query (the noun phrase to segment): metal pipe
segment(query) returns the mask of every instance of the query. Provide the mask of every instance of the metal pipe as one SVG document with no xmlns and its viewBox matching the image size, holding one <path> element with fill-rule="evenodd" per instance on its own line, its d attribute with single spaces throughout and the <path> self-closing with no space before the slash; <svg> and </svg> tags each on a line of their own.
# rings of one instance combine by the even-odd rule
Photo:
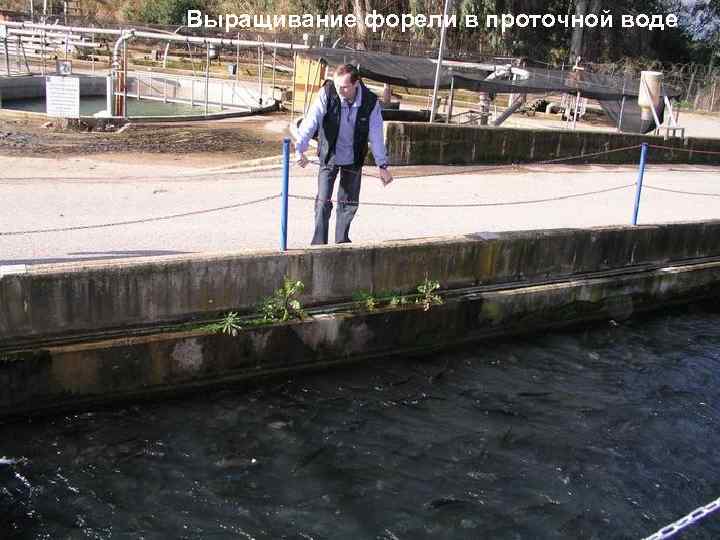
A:
<svg viewBox="0 0 720 540">
<path fill-rule="evenodd" d="M 641 145 L 641 153 L 639 169 L 639 174 L 636 183 L 636 194 L 634 204 L 632 219 L 632 225 L 637 225 L 637 220 L 639 211 L 644 173 L 646 164 L 646 160 L 648 145 L 646 142 Z"/>
<path fill-rule="evenodd" d="M 258 49 L 259 71 L 258 70 L 259 84 L 259 105 L 262 106 L 263 104 L 263 78 L 264 56 L 264 50 L 261 43 Z"/>
<path fill-rule="evenodd" d="M 273 50 L 272 77 L 271 89 L 273 101 L 275 98 L 275 92 L 276 72 L 275 74 L 276 66 L 276 58 L 277 50 L 275 47 Z M 277 39 L 276 42 L 277 44 Z"/>
<path fill-rule="evenodd" d="M 430 118 L 430 123 L 434 122 L 436 112 L 437 98 L 439 83 L 440 71 L 442 67 L 446 27 L 445 22 L 447 18 L 449 0 L 445 0 L 444 5 L 444 9 L 441 30 L 440 41 L 438 55 L 438 62 L 436 68 L 436 70 L 432 98 L 432 102 Z"/>
<path fill-rule="evenodd" d="M 575 110 L 573 118 L 573 131 L 576 127 L 576 125 L 579 111 L 579 107 L 581 96 L 581 94 L 579 90 L 576 95 Z"/>
<path fill-rule="evenodd" d="M 451 119 L 452 115 L 454 100 L 454 76 L 451 76 L 451 81 L 450 92 L 449 97 L 448 110 L 446 118 L 446 124 L 449 124 Z"/>
<path fill-rule="evenodd" d="M 237 45 L 245 47 L 258 47 L 257 41 L 235 39 L 213 38 L 198 37 L 132 30 L 135 37 L 142 38 L 172 41 L 187 42 L 205 45 L 208 44 L 214 44 L 222 46 Z M 57 25 L 11 21 L 4 21 L 3 25 L 15 28 L 32 28 L 43 29 L 56 32 L 75 32 L 92 34 L 122 36 L 124 30 Z M 280 49 L 303 50 L 309 49 L 309 46 L 278 42 L 273 45 Z M 262 44 L 263 47 L 269 47 L 269 45 Z"/>
<path fill-rule="evenodd" d="M 5 56 L 6 66 L 7 76 L 11 76 L 11 71 L 9 55 L 8 39 L 7 34 L 4 40 Z"/>
<path fill-rule="evenodd" d="M 281 227 L 280 250 L 285 252 L 287 249 L 287 243 L 288 231 L 287 227 L 288 219 L 288 207 L 289 185 L 289 173 L 290 151 L 290 138 L 285 138 L 283 142 L 283 177 L 281 201 Z"/>
<path fill-rule="evenodd" d="M 120 51 L 120 47 L 125 44 L 127 40 L 131 39 L 134 35 L 134 30 L 126 31 L 122 30 L 119 38 L 115 43 L 113 50 L 111 69 L 111 77 L 113 77 L 113 82 L 116 83 L 119 77 L 117 77 L 120 67 L 120 62 L 119 57 Z M 113 116 L 118 116 L 117 104 L 115 97 L 115 84 L 113 84 L 113 97 L 112 95 L 113 110 L 108 112 Z M 126 100 L 127 79 L 125 77 L 125 94 L 123 106 L 125 110 Z M 123 70 L 126 77 L 126 63 L 125 61 Z"/>
<path fill-rule="evenodd" d="M 123 117 L 126 118 L 127 116 L 127 101 L 128 79 L 128 68 L 127 45 L 127 39 L 123 43 L 123 102 Z"/>
<path fill-rule="evenodd" d="M 293 126 L 296 95 L 295 85 L 296 79 L 297 52 L 293 56 L 293 74 L 291 94 L 292 98 L 291 99 L 290 110 L 291 108 L 290 115 L 290 125 Z"/>
<path fill-rule="evenodd" d="M 205 112 L 205 115 L 207 115 L 209 111 L 209 76 L 210 54 L 210 49 L 209 44 L 206 48 L 206 58 L 205 81 L 205 104 L 204 108 Z"/>
<path fill-rule="evenodd" d="M 622 125 L 624 110 L 626 100 L 626 96 L 623 96 L 621 104 L 621 107 L 619 115 L 619 119 L 617 128 L 618 132 L 622 132 Z"/>
<path fill-rule="evenodd" d="M 238 31 L 237 37 L 238 35 L 238 40 L 236 52 L 236 61 L 235 80 L 239 82 L 240 60 L 240 47 L 239 38 L 240 34 Z"/>
<path fill-rule="evenodd" d="M 41 35 L 42 42 L 41 45 L 42 68 L 42 75 L 45 76 L 46 74 L 46 61 L 45 56 L 46 40 L 45 31 L 43 31 Z"/>
</svg>

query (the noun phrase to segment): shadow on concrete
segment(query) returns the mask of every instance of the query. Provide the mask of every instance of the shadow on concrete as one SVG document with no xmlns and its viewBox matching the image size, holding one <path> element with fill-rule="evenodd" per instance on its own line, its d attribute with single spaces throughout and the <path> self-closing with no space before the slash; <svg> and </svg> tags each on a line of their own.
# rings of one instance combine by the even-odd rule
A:
<svg viewBox="0 0 720 540">
<path fill-rule="evenodd" d="M 189 254 L 194 252 L 169 250 L 131 250 L 127 251 L 110 251 L 88 252 L 69 252 L 67 257 L 24 259 L 0 259 L 0 265 L 19 265 L 50 264 L 87 261 L 113 260 L 120 259 Z"/>
</svg>

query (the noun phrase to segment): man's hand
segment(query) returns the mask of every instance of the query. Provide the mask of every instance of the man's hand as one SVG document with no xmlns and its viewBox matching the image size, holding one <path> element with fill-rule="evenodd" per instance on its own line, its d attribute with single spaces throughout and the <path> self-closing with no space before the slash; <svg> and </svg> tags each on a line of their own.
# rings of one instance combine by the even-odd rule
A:
<svg viewBox="0 0 720 540">
<path fill-rule="evenodd" d="M 390 184 L 393 180 L 393 178 L 388 168 L 379 168 L 379 170 L 380 178 L 384 186 L 386 186 Z"/>
<path fill-rule="evenodd" d="M 302 168 L 306 167 L 309 162 L 307 158 L 304 153 L 300 153 L 297 159 L 297 164 Z"/>
</svg>

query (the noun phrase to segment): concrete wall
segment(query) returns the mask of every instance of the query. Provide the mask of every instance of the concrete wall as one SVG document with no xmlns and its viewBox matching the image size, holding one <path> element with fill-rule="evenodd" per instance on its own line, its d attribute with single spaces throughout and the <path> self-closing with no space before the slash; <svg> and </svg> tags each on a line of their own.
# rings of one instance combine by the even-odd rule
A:
<svg viewBox="0 0 720 540">
<path fill-rule="evenodd" d="M 145 261 L 35 266 L 25 273 L 0 276 L 0 347 L 51 336 L 93 332 L 206 317 L 230 310 L 253 311 L 260 300 L 273 292 L 287 275 L 305 282 L 304 304 L 313 305 L 347 300 L 357 291 L 412 291 L 427 275 L 440 281 L 444 288 L 542 280 L 593 272 L 720 256 L 720 221 L 685 223 L 650 226 L 549 230 L 467 235 L 458 237 L 379 244 L 317 248 L 286 253 L 262 252 L 230 255 L 157 258 Z"/>
<path fill-rule="evenodd" d="M 30 352 L 0 353 L 0 417 L 43 411 L 54 414 L 100 402 L 155 397 L 248 379 L 270 376 L 303 369 L 322 369 L 332 365 L 400 353 L 428 353 L 449 345 L 606 318 L 622 320 L 638 312 L 678 302 L 717 297 L 720 293 L 720 262 L 636 272 L 616 277 L 572 279 L 552 284 L 477 291 L 453 298 L 427 311 L 418 306 L 365 313 L 324 315 L 290 323 L 244 329 L 234 336 L 196 331 L 138 336 L 127 336 L 38 348 Z"/>
<path fill-rule="evenodd" d="M 23 77 L 0 77 L 0 94 L 3 100 L 34 98 L 45 98 L 45 77 L 41 76 L 25 76 Z M 80 78 L 80 88 L 81 96 L 106 96 L 106 77 L 95 77 L 83 75 L 74 75 Z"/>
<path fill-rule="evenodd" d="M 644 142 L 656 145 L 673 147 L 685 150 L 702 150 L 718 152 L 717 156 L 690 152 L 649 149 L 649 163 L 695 163 L 720 164 L 720 139 L 707 139 L 693 138 L 665 140 L 661 137 L 601 132 L 546 130 L 493 127 L 471 127 L 451 125 L 405 122 L 385 122 L 386 138 L 390 163 L 398 165 L 496 163 L 532 162 L 588 154 L 639 145 Z M 640 152 L 638 148 L 587 158 L 590 163 L 638 163 Z"/>
</svg>

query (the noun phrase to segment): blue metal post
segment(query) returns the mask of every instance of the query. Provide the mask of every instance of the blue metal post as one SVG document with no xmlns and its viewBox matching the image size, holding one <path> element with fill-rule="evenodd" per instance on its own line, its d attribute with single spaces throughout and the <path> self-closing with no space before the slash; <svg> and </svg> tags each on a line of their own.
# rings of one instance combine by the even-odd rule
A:
<svg viewBox="0 0 720 540">
<path fill-rule="evenodd" d="M 285 138 L 283 142 L 283 180 L 281 198 L 281 232 L 280 247 L 281 251 L 287 251 L 287 236 L 288 204 L 289 182 L 290 145 L 290 138 Z"/>
<path fill-rule="evenodd" d="M 639 173 L 636 185 L 636 192 L 633 212 L 632 221 L 632 225 L 637 225 L 637 220 L 639 211 L 644 173 L 646 164 L 646 160 L 648 145 L 646 142 L 641 145 L 641 152 L 639 169 Z"/>
</svg>

